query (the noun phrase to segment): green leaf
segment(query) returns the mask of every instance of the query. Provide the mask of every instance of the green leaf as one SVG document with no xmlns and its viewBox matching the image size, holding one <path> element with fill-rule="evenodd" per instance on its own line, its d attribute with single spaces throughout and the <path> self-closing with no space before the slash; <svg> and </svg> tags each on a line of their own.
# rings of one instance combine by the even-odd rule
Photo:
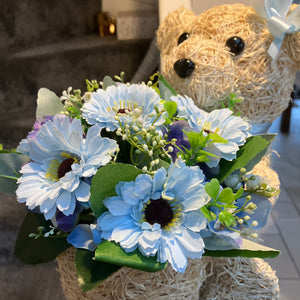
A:
<svg viewBox="0 0 300 300">
<path fill-rule="evenodd" d="M 209 133 L 209 139 L 211 142 L 212 143 L 224 143 L 224 144 L 228 143 L 228 140 L 225 139 L 218 135 L 219 134 L 213 133 Z"/>
<path fill-rule="evenodd" d="M 248 138 L 246 143 L 240 149 L 237 153 L 237 158 L 232 161 L 227 161 L 223 159 L 220 162 L 220 166 L 219 181 L 222 182 L 226 179 L 226 177 L 233 173 L 234 171 L 246 166 L 247 172 L 253 168 L 256 163 L 258 163 L 266 152 L 268 147 L 275 136 L 273 135 L 263 135 L 261 136 L 255 136 Z"/>
<path fill-rule="evenodd" d="M 280 252 L 278 250 L 264 246 L 249 240 L 245 239 L 243 239 L 243 244 L 241 249 L 219 250 L 209 250 L 205 249 L 205 251 L 204 256 L 221 257 L 237 257 L 262 258 L 274 258 L 278 256 Z"/>
<path fill-rule="evenodd" d="M 142 171 L 129 164 L 124 164 L 118 163 L 116 164 L 111 164 L 101 167 L 93 178 L 90 191 L 91 193 L 90 199 L 91 207 L 96 217 L 99 217 L 105 209 L 103 202 L 105 198 L 114 196 L 116 195 L 115 186 L 121 181 L 133 181 Z"/>
<path fill-rule="evenodd" d="M 268 148 L 274 139 L 275 139 L 276 135 L 277 134 L 263 134 L 265 135 L 260 135 L 262 138 L 268 142 L 268 144 L 262 152 L 261 152 L 257 155 L 249 162 L 248 163 L 245 167 L 247 171 L 248 172 L 252 170 L 257 163 L 259 163 L 263 156 L 267 153 L 268 149 Z"/>
<path fill-rule="evenodd" d="M 176 114 L 177 110 L 177 103 L 172 101 L 164 101 L 163 103 L 164 107 L 166 110 L 168 114 L 168 117 L 171 118 Z"/>
<path fill-rule="evenodd" d="M 218 179 L 214 178 L 212 180 L 205 185 L 205 190 L 209 196 L 213 199 L 217 199 L 218 195 L 219 195 L 220 185 Z"/>
<path fill-rule="evenodd" d="M 223 203 L 229 203 L 233 201 L 234 199 L 234 195 L 232 189 L 229 187 L 224 188 L 222 191 L 221 191 L 219 195 L 218 200 L 219 201 Z"/>
<path fill-rule="evenodd" d="M 76 249 L 75 262 L 77 273 L 79 284 L 84 293 L 96 287 L 113 273 L 117 271 L 117 270 L 121 268 L 120 266 L 114 265 L 108 263 L 100 262 L 94 260 L 94 253 L 87 250 L 80 249 Z"/>
<path fill-rule="evenodd" d="M 17 188 L 17 183 L 16 179 L 9 179 L 9 177 L 14 178 L 18 177 L 18 173 L 17 172 L 21 169 L 22 165 L 30 161 L 28 156 L 15 153 L 1 153 L 0 156 L 0 192 L 14 194 Z"/>
<path fill-rule="evenodd" d="M 138 250 L 132 251 L 134 252 L 126 253 L 117 243 L 106 241 L 102 241 L 98 246 L 95 253 L 95 260 L 114 264 L 124 266 L 131 268 L 149 272 L 154 272 L 162 270 L 166 267 L 167 263 L 160 263 L 156 261 L 156 257 L 149 257 L 142 255 Z"/>
<path fill-rule="evenodd" d="M 235 220 L 234 216 L 230 213 L 226 211 L 221 211 L 218 216 L 220 221 L 221 222 L 227 226 L 228 227 L 232 226 L 235 222 Z"/>
<path fill-rule="evenodd" d="M 238 191 L 234 194 L 234 198 L 235 200 L 238 199 L 243 195 L 244 191 L 243 187 L 241 186 Z"/>
<path fill-rule="evenodd" d="M 200 210 L 201 210 L 202 214 L 203 213 L 205 217 L 208 221 L 209 222 L 210 222 L 216 219 L 216 214 L 215 214 L 207 209 L 204 205 Z"/>
<path fill-rule="evenodd" d="M 37 264 L 50 261 L 56 258 L 56 257 L 70 246 L 64 237 L 50 237 L 48 238 L 40 237 L 37 239 L 29 238 L 29 234 L 37 232 L 37 228 L 40 226 L 48 227 L 52 223 L 45 220 L 42 214 L 37 214 L 29 212 L 26 216 L 20 229 L 15 246 L 15 254 L 22 262 L 30 264 Z"/>
<path fill-rule="evenodd" d="M 40 88 L 38 92 L 37 105 L 36 116 L 37 118 L 45 116 L 51 116 L 57 114 L 65 113 L 67 111 L 66 110 L 60 99 L 55 93 L 50 90 L 46 88 Z"/>
</svg>

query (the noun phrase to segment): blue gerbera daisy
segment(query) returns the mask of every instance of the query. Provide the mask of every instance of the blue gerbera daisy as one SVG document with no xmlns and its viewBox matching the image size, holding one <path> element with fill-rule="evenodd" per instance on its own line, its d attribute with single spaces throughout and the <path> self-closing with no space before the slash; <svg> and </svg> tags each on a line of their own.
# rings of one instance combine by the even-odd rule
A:
<svg viewBox="0 0 300 300">
<path fill-rule="evenodd" d="M 31 162 L 23 166 L 21 170 L 22 175 L 18 181 L 19 185 L 16 194 L 19 202 L 25 203 L 29 209 L 35 209 L 37 206 L 44 215 L 46 219 L 51 219 L 55 214 L 57 209 L 67 216 L 73 214 L 76 206 L 77 201 L 84 204 L 89 201 L 90 189 L 90 185 L 84 180 L 94 175 L 99 167 L 108 163 L 111 159 L 111 154 L 117 149 L 117 143 L 113 140 L 100 137 L 100 127 L 94 126 L 89 129 L 86 136 L 84 135 L 81 123 L 78 119 L 73 120 L 66 116 L 62 115 L 55 115 L 52 120 L 45 123 L 38 132 L 35 139 L 28 137 L 26 150 L 30 156 Z"/>
<path fill-rule="evenodd" d="M 210 161 L 206 164 L 210 167 L 215 167 L 219 164 L 220 158 L 231 161 L 236 158 L 236 153 L 242 145 L 246 142 L 246 138 L 250 136 L 250 126 L 248 122 L 239 117 L 232 115 L 232 111 L 226 108 L 222 109 L 214 110 L 211 112 L 207 112 L 198 108 L 191 98 L 178 95 L 171 97 L 171 100 L 176 102 L 178 106 L 177 105 L 178 116 L 188 120 L 189 125 L 194 131 L 199 132 L 203 130 L 204 134 L 212 133 L 216 133 L 228 142 L 224 143 L 214 143 L 204 148 L 204 150 L 215 155 L 216 156 L 210 156 Z"/>
<path fill-rule="evenodd" d="M 125 84 L 121 84 L 117 86 L 110 86 L 105 90 L 100 89 L 91 95 L 90 101 L 83 106 L 82 111 L 83 112 L 82 116 L 86 119 L 89 124 L 98 124 L 106 128 L 107 130 L 112 131 L 120 127 L 119 122 L 123 125 L 127 123 L 132 123 L 133 119 L 144 128 L 149 128 L 155 121 L 155 126 L 159 126 L 164 123 L 164 119 L 161 114 L 157 119 L 157 113 L 155 108 L 162 108 L 159 95 L 151 88 L 145 85 L 139 84 L 135 84 L 128 86 Z"/>
<path fill-rule="evenodd" d="M 133 182 L 120 182 L 116 187 L 117 196 L 108 198 L 104 201 L 108 211 L 99 216 L 97 226 L 102 232 L 102 238 L 119 243 L 126 252 L 131 252 L 137 249 L 145 256 L 157 256 L 157 260 L 162 263 L 168 261 L 177 272 L 184 272 L 187 265 L 187 258 L 201 258 L 204 251 L 204 243 L 200 234 L 201 229 L 206 228 L 207 221 L 199 209 L 209 201 L 209 197 L 205 191 L 203 182 L 204 176 L 201 170 L 197 167 L 188 167 L 181 161 L 171 165 L 167 172 L 164 168 L 159 169 L 153 178 L 146 174 L 140 174 Z"/>
</svg>

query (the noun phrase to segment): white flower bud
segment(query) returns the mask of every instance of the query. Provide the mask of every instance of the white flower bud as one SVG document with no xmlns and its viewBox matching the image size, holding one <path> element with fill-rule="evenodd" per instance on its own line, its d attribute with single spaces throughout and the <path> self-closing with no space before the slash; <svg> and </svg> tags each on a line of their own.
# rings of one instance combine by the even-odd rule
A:
<svg viewBox="0 0 300 300">
<path fill-rule="evenodd" d="M 142 172 L 145 173 L 147 172 L 147 167 L 145 165 L 142 169 Z"/>
<path fill-rule="evenodd" d="M 253 233 L 250 235 L 251 237 L 256 239 L 258 236 L 258 234 L 257 233 Z"/>
<path fill-rule="evenodd" d="M 173 150 L 174 150 L 172 146 L 169 146 L 168 148 L 168 152 L 173 152 Z"/>
<path fill-rule="evenodd" d="M 239 220 L 237 221 L 240 225 L 244 223 L 244 220 L 240 218 L 241 219 L 237 219 Z"/>
<path fill-rule="evenodd" d="M 258 223 L 255 219 L 252 223 L 252 227 L 254 227 L 258 226 Z"/>
<path fill-rule="evenodd" d="M 249 221 L 251 219 L 249 215 L 246 215 L 244 218 L 245 221 Z"/>
</svg>

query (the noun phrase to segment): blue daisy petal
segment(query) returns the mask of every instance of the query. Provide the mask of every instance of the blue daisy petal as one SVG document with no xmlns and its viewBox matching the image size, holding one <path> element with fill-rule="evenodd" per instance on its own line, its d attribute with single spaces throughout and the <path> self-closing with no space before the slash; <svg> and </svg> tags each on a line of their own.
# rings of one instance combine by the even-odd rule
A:
<svg viewBox="0 0 300 300">
<path fill-rule="evenodd" d="M 164 114 L 162 114 L 155 122 L 156 117 L 155 107 L 162 109 L 159 95 L 151 88 L 142 84 L 135 84 L 128 86 L 125 84 L 121 84 L 117 86 L 110 86 L 105 90 L 100 89 L 96 92 L 92 93 L 90 101 L 83 106 L 82 111 L 82 115 L 90 125 L 98 124 L 102 127 L 105 127 L 109 131 L 113 131 L 119 128 L 119 120 L 122 125 L 132 122 L 132 118 L 128 112 L 133 112 L 138 123 L 145 128 L 149 128 L 153 124 L 154 120 L 157 127 L 164 123 Z"/>
<path fill-rule="evenodd" d="M 25 203 L 30 210 L 39 207 L 46 219 L 52 219 L 55 214 L 57 209 L 67 216 L 73 214 L 76 206 L 76 201 L 81 202 L 85 205 L 88 203 L 90 186 L 86 181 L 97 172 L 98 168 L 108 163 L 111 159 L 111 153 L 115 152 L 118 146 L 115 141 L 107 138 L 102 138 L 100 134 L 101 128 L 96 125 L 90 128 L 85 137 L 80 120 L 77 119 L 73 120 L 66 116 L 62 115 L 54 115 L 52 119 L 42 125 L 36 134 L 34 139 L 29 137 L 27 139 L 26 149 L 32 161 L 23 166 L 20 172 L 22 175 L 18 181 L 19 185 L 16 193 L 19 202 Z"/>
<path fill-rule="evenodd" d="M 105 212 L 98 218 L 97 226 L 101 231 L 101 238 L 117 242 L 128 253 L 138 248 L 141 253 L 146 256 L 157 256 L 157 260 L 163 263 L 168 261 L 177 272 L 184 272 L 187 264 L 187 258 L 201 258 L 204 250 L 204 243 L 200 231 L 207 227 L 207 220 L 199 209 L 208 202 L 209 198 L 204 189 L 204 175 L 200 169 L 187 167 L 182 160 L 171 165 L 168 170 L 159 169 L 152 179 L 148 174 L 141 174 L 132 182 L 122 182 L 116 186 L 116 196 L 108 198 L 103 202 L 109 211 Z"/>
</svg>

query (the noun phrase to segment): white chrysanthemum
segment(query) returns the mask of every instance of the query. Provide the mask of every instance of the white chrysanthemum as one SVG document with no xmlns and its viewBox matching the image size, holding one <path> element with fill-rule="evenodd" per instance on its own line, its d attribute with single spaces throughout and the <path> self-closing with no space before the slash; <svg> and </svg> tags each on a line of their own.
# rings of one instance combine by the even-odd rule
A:
<svg viewBox="0 0 300 300">
<path fill-rule="evenodd" d="M 73 213 L 76 205 L 76 201 L 88 203 L 90 192 L 90 185 L 83 180 L 94 175 L 99 167 L 108 163 L 111 159 L 111 154 L 117 149 L 117 143 L 113 140 L 100 137 L 100 127 L 94 126 L 89 129 L 85 138 L 80 120 L 72 120 L 66 116 L 62 115 L 57 115 L 53 117 L 53 121 L 49 121 L 43 125 L 37 134 L 36 139 L 28 138 L 27 143 L 27 149 L 31 158 L 31 162 L 23 166 L 20 172 L 23 174 L 18 181 L 19 185 L 16 192 L 18 201 L 27 205 L 29 209 L 34 209 L 39 206 L 40 211 L 44 214 L 46 219 L 50 219 L 55 215 L 56 209 L 60 210 L 63 214 L 68 215 Z"/>
<path fill-rule="evenodd" d="M 89 124 L 98 124 L 106 128 L 107 130 L 112 131 L 120 127 L 118 122 L 120 121 L 122 125 L 131 123 L 134 117 L 140 125 L 145 128 L 149 128 L 155 120 L 155 126 L 159 126 L 163 124 L 164 120 L 163 116 L 160 116 L 156 121 L 157 115 L 155 110 L 155 106 L 161 109 L 160 98 L 158 94 L 151 88 L 145 85 L 139 84 L 135 84 L 128 86 L 125 84 L 121 84 L 117 86 L 110 86 L 105 90 L 100 89 L 93 93 L 89 102 L 84 104 L 82 111 L 83 112 L 82 116 L 86 119 Z"/>
<path fill-rule="evenodd" d="M 248 122 L 239 117 L 232 115 L 232 111 L 228 109 L 218 109 L 208 113 L 200 109 L 196 106 L 191 98 L 180 96 L 175 96 L 170 99 L 178 104 L 177 110 L 179 118 L 180 117 L 187 119 L 191 128 L 198 132 L 202 130 L 206 133 L 216 133 L 221 137 L 227 141 L 227 143 L 215 143 L 208 146 L 204 150 L 217 156 L 218 157 L 210 157 L 211 161 L 206 164 L 210 167 L 214 167 L 218 165 L 220 158 L 223 158 L 230 161 L 236 158 L 236 153 L 242 145 L 246 142 L 246 138 L 250 136 L 250 126 Z"/>
<path fill-rule="evenodd" d="M 146 174 L 139 175 L 134 182 L 120 182 L 116 187 L 117 196 L 107 198 L 104 202 L 109 211 L 104 213 L 99 217 L 97 226 L 102 232 L 102 238 L 119 243 L 126 252 L 131 252 L 138 248 L 141 253 L 146 256 L 157 256 L 157 260 L 162 263 L 168 261 L 177 272 L 184 272 L 187 265 L 187 258 L 201 258 L 204 251 L 204 243 L 199 232 L 207 226 L 207 220 L 199 209 L 209 201 L 209 197 L 205 191 L 203 180 L 204 176 L 199 167 L 187 167 L 182 161 L 171 166 L 167 172 L 164 168 L 159 169 L 153 178 Z"/>
</svg>

